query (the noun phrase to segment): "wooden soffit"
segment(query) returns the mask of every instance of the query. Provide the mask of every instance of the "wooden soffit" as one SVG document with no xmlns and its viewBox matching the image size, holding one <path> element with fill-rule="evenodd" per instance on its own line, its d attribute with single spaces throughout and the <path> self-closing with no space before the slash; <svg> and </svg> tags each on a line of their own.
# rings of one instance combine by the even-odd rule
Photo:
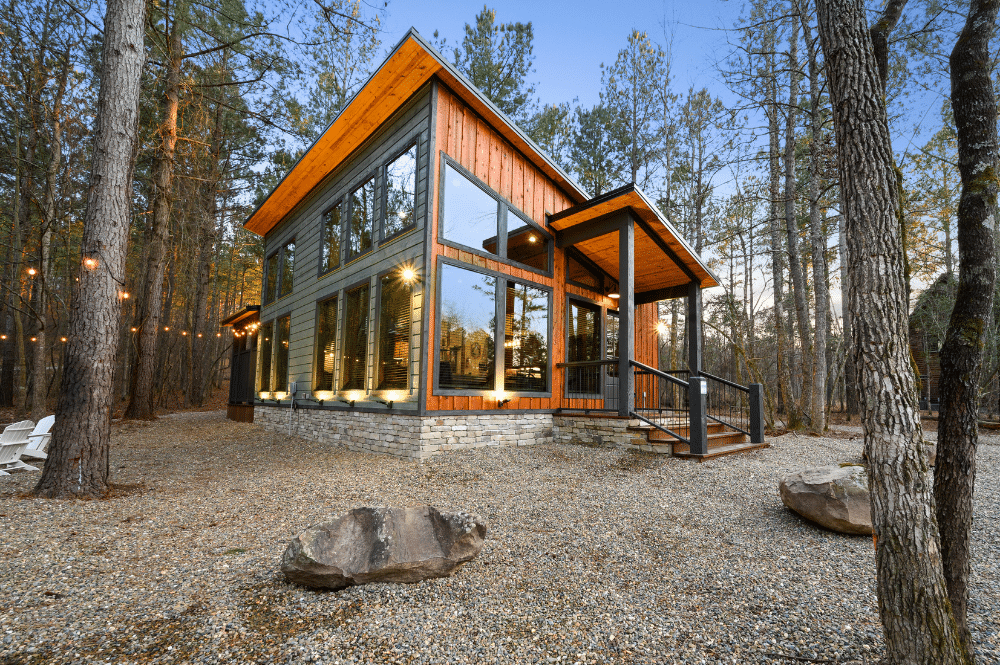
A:
<svg viewBox="0 0 1000 665">
<path fill-rule="evenodd" d="M 259 317 L 260 305 L 251 305 L 225 318 L 219 323 L 220 327 L 243 325 L 256 321 Z"/>
<path fill-rule="evenodd" d="M 244 224 L 245 228 L 262 236 L 276 226 L 315 188 L 335 169 L 346 160 L 400 108 L 435 75 L 516 148 L 541 170 L 575 202 L 584 202 L 589 198 L 579 185 L 555 163 L 463 75 L 411 28 L 382 65 L 369 79 L 326 130 L 300 158 L 269 196 L 251 215 Z"/>
<path fill-rule="evenodd" d="M 573 246 L 607 273 L 617 279 L 619 274 L 619 234 L 607 224 L 626 211 L 634 221 L 634 250 L 635 292 L 655 292 L 697 282 L 702 289 L 716 286 L 720 283 L 714 274 L 643 192 L 632 183 L 549 217 L 549 226 L 557 232 L 557 237 L 587 236 L 588 229 L 604 233 L 573 243 Z"/>
</svg>

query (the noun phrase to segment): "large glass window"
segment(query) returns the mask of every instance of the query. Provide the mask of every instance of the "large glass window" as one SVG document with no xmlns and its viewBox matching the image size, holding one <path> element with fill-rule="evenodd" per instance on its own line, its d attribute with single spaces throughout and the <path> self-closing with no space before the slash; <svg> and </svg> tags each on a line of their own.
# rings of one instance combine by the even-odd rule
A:
<svg viewBox="0 0 1000 665">
<path fill-rule="evenodd" d="M 445 162 L 444 173 L 445 179 L 442 236 L 447 240 L 494 254 L 498 253 L 497 241 L 498 233 L 498 201 L 449 164 Z"/>
<path fill-rule="evenodd" d="M 512 213 L 508 213 L 507 258 L 540 270 L 547 270 L 549 266 L 549 241 L 533 226 L 528 224 Z"/>
<path fill-rule="evenodd" d="M 545 392 L 547 388 L 548 368 L 548 332 L 549 298 L 547 292 L 518 282 L 506 281 L 506 316 L 504 344 L 504 391 L 517 391 Z"/>
<path fill-rule="evenodd" d="M 415 206 L 417 151 L 416 144 L 388 165 L 385 170 L 384 187 L 386 193 L 385 214 L 383 232 L 383 238 L 389 238 L 412 226 L 415 222 Z"/>
<path fill-rule="evenodd" d="M 600 312 L 599 307 L 570 300 L 568 304 L 568 335 L 567 362 L 597 361 L 601 359 L 601 343 L 599 322 Z M 567 388 L 568 393 L 597 394 L 599 391 L 600 366 L 586 366 L 584 367 L 569 367 L 566 372 Z"/>
<path fill-rule="evenodd" d="M 324 214 L 323 227 L 322 262 L 322 272 L 327 272 L 339 266 L 340 259 L 341 230 L 343 202 L 339 201 Z"/>
<path fill-rule="evenodd" d="M 260 357 L 259 355 L 258 388 L 259 391 L 267 392 L 271 390 L 271 377 L 273 342 L 273 322 L 268 322 L 261 326 L 259 332 L 259 342 Z"/>
<path fill-rule="evenodd" d="M 315 368 L 314 383 L 313 387 L 314 391 L 334 391 L 334 377 L 336 353 L 337 318 L 338 298 L 333 298 L 322 302 L 318 305 L 318 313 Z"/>
<path fill-rule="evenodd" d="M 607 316 L 606 325 L 605 341 L 606 345 L 606 359 L 619 359 L 619 320 L 618 313 L 609 311 Z M 607 365 L 607 375 L 617 377 L 618 375 L 618 364 Z"/>
<path fill-rule="evenodd" d="M 603 291 L 603 279 L 599 272 L 593 270 L 575 257 L 569 250 L 566 254 L 566 277 L 567 281 L 575 282 L 598 292 Z"/>
<path fill-rule="evenodd" d="M 372 249 L 373 232 L 376 214 L 375 180 L 373 176 L 350 194 L 350 219 L 348 231 L 348 247 L 351 259 Z"/>
<path fill-rule="evenodd" d="M 411 286 L 400 277 L 398 271 L 383 276 L 380 280 L 378 369 L 377 389 L 386 390 L 407 390 L 409 386 L 409 368 L 411 305 Z"/>
<path fill-rule="evenodd" d="M 279 284 L 279 297 L 282 297 L 292 292 L 293 288 L 294 274 L 294 263 L 295 243 L 294 240 L 285 244 L 282 249 L 281 256 L 281 274 Z"/>
<path fill-rule="evenodd" d="M 273 387 L 275 391 L 287 391 L 288 387 L 288 373 L 290 326 L 290 315 L 277 319 L 275 323 L 275 377 Z"/>
<path fill-rule="evenodd" d="M 366 386 L 366 371 L 370 289 L 368 285 L 364 285 L 347 292 L 345 300 L 345 322 L 342 350 L 341 388 L 345 390 L 364 390 Z"/>
<path fill-rule="evenodd" d="M 495 389 L 495 360 L 496 294 L 497 278 L 449 265 L 443 265 L 441 271 L 439 371 L 439 387 L 443 389 L 490 390 Z"/>
<path fill-rule="evenodd" d="M 276 286 L 278 278 L 278 254 L 276 253 L 268 257 L 265 263 L 265 273 L 263 277 L 265 286 L 264 293 L 264 305 L 274 300 L 276 295 Z"/>
</svg>

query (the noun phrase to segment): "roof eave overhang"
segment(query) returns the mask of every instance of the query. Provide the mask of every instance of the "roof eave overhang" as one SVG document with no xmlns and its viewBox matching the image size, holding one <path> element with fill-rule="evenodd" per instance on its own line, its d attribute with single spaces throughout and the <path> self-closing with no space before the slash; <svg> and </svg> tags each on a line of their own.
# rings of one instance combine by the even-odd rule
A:
<svg viewBox="0 0 1000 665">
<path fill-rule="evenodd" d="M 579 203 L 587 201 L 589 197 L 579 184 L 556 163 L 462 74 L 411 28 L 384 62 L 353 97 L 331 124 L 302 155 L 270 194 L 246 220 L 244 227 L 262 236 L 277 226 L 300 202 L 306 198 L 339 166 L 351 157 L 400 108 L 436 76 L 568 195 L 570 199 Z"/>
</svg>

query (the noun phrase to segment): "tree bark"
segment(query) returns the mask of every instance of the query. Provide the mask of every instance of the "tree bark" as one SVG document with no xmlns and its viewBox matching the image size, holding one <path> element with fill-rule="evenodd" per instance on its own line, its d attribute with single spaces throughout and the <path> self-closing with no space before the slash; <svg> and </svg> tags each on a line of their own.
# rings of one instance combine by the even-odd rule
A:
<svg viewBox="0 0 1000 665">
<path fill-rule="evenodd" d="M 929 508 L 933 503 L 909 359 L 902 244 L 899 232 L 899 196 L 881 80 L 866 23 L 864 4 L 859 0 L 817 0 L 818 25 L 829 81 L 850 252 L 852 284 L 849 296 L 854 322 L 854 341 L 859 357 L 862 423 L 868 460 L 873 527 L 877 538 L 876 561 L 879 608 L 885 636 L 888 663 L 943 665 L 969 662 L 962 649 L 958 628 L 953 617 L 942 570 L 937 519 Z"/>
<path fill-rule="evenodd" d="M 789 376 L 787 360 L 786 340 L 784 332 L 784 295 L 783 284 L 784 274 L 783 249 L 781 241 L 781 224 L 778 205 L 780 184 L 778 112 L 776 82 L 772 75 L 767 83 L 767 100 L 766 105 L 769 124 L 769 165 L 770 177 L 769 181 L 770 215 L 770 242 L 775 346 L 777 384 L 777 411 L 784 411 L 784 419 L 786 427 L 793 418 L 793 401 L 789 391 Z M 774 69 L 773 62 L 770 70 L 773 74 Z"/>
<path fill-rule="evenodd" d="M 941 412 L 934 487 L 945 577 L 952 608 L 967 655 L 972 659 L 973 652 L 967 618 L 970 542 L 978 433 L 979 391 L 987 329 L 992 308 L 996 276 L 993 229 L 997 222 L 998 162 L 997 107 L 991 77 L 989 45 L 1000 4 L 999 0 L 973 0 L 964 28 L 950 56 L 952 106 L 957 129 L 958 157 L 962 188 L 957 217 L 959 257 L 958 291 L 941 352 Z"/>
<path fill-rule="evenodd" d="M 108 490 L 111 410 L 114 362 L 121 305 L 118 292 L 122 283 L 127 247 L 135 150 L 138 128 L 138 105 L 144 52 L 145 2 L 141 0 L 108 0 L 106 11 L 101 71 L 90 186 L 84 224 L 79 285 L 73 295 L 69 327 L 74 333 L 68 341 L 56 420 L 48 459 L 33 493 L 43 497 L 100 496 Z"/>
<path fill-rule="evenodd" d="M 138 364 L 133 373 L 129 402 L 123 417 L 131 419 L 152 420 L 156 418 L 154 400 L 154 383 L 156 379 L 157 345 L 162 309 L 163 285 L 173 192 L 173 180 L 180 84 L 180 70 L 183 57 L 179 18 L 175 15 L 169 30 L 167 44 L 167 71 L 162 110 L 162 118 L 159 129 L 160 141 L 152 169 L 154 190 L 152 212 L 152 228 L 148 239 L 149 253 L 144 285 L 143 312 L 136 335 Z"/>
</svg>

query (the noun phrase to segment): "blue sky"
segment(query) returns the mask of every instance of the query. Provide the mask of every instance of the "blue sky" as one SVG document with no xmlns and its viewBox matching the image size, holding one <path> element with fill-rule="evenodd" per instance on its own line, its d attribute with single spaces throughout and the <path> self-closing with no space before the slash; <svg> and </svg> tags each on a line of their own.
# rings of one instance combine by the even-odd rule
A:
<svg viewBox="0 0 1000 665">
<path fill-rule="evenodd" d="M 533 22 L 535 70 L 531 80 L 536 83 L 537 95 L 543 103 L 571 102 L 576 97 L 582 105 L 589 106 L 597 103 L 601 85 L 601 63 L 611 64 L 633 28 L 645 31 L 660 44 L 665 43 L 664 26 L 673 33 L 673 68 L 675 89 L 684 91 L 691 85 L 706 86 L 716 95 L 724 96 L 725 88 L 718 80 L 712 63 L 726 53 L 724 28 L 733 24 L 740 10 L 740 3 L 714 0 L 675 3 L 658 0 L 627 2 L 614 6 L 606 1 L 582 0 L 575 2 L 507 0 L 487 5 L 496 9 L 498 22 Z M 428 40 L 437 29 L 452 44 L 460 43 L 466 23 L 472 23 L 476 14 L 483 8 L 483 0 L 435 0 L 431 3 L 408 0 L 390 0 L 383 22 L 385 48 L 391 48 L 412 25 Z"/>
</svg>

